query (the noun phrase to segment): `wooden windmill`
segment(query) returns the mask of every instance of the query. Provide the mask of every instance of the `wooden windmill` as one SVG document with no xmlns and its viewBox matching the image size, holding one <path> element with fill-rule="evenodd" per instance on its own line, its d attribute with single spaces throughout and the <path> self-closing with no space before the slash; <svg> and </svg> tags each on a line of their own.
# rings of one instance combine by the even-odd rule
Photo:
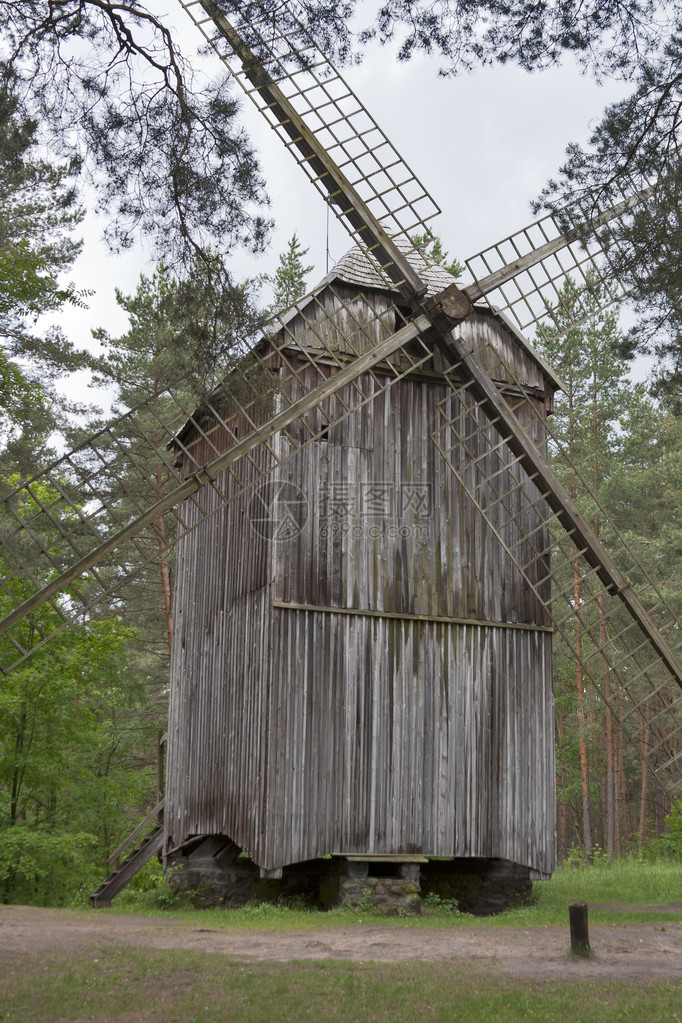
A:
<svg viewBox="0 0 682 1023">
<path fill-rule="evenodd" d="M 552 397 L 559 382 L 523 337 L 556 303 L 565 280 L 609 279 L 603 227 L 626 219 L 644 195 L 604 212 L 567 210 L 560 222 L 549 216 L 467 261 L 473 282 L 461 287 L 438 274 L 408 242 L 439 210 L 335 69 L 331 66 L 287 7 L 273 20 L 234 24 L 209 0 L 180 1 L 345 225 L 358 247 L 319 287 L 274 324 L 270 335 L 238 353 L 225 377 L 211 394 L 169 392 L 163 412 L 155 408 L 155 434 L 168 438 L 163 494 L 150 484 L 147 505 L 111 499 L 132 439 L 149 437 L 149 408 L 132 411 L 5 499 L 5 593 L 17 604 L 1 624 L 9 669 L 129 577 L 141 559 L 158 557 L 160 521 L 172 514 L 179 539 L 165 822 L 94 902 L 102 905 L 155 850 L 213 883 L 227 898 L 248 874 L 281 883 L 313 875 L 331 895 L 397 881 L 408 899 L 420 867 L 432 884 L 468 864 L 502 864 L 526 879 L 551 873 L 554 863 L 551 649 L 553 631 L 572 645 L 579 625 L 583 670 L 607 700 L 616 680 L 626 695 L 623 729 L 638 739 L 639 708 L 648 703 L 647 757 L 655 776 L 676 797 L 682 763 L 682 669 L 677 658 L 678 626 L 654 585 L 645 578 L 636 597 L 627 578 L 639 568 L 625 545 L 606 551 L 547 463 Z M 335 541 L 322 532 L 386 498 L 394 503 L 373 511 L 384 529 Z M 64 536 L 62 549 L 42 539 L 47 524 Z M 417 533 L 419 510 L 429 509 L 428 530 Z M 385 531 L 399 502 L 394 536 Z"/>
</svg>

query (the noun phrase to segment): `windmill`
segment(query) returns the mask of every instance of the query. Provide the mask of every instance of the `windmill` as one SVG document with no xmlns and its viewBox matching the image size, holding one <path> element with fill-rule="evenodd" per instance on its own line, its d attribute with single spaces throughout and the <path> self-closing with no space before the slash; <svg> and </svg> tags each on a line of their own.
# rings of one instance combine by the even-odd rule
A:
<svg viewBox="0 0 682 1023">
<path fill-rule="evenodd" d="M 612 302 L 618 297 L 609 269 L 614 235 L 608 229 L 646 206 L 648 195 L 623 196 L 621 204 L 604 211 L 575 208 L 542 219 L 466 261 L 472 284 L 429 288 L 429 266 L 404 241 L 426 231 L 438 208 L 356 97 L 304 30 L 291 8 L 248 22 L 233 22 L 210 0 L 179 0 L 347 229 L 363 254 L 369 300 L 361 306 L 336 283 L 296 304 L 295 316 L 283 316 L 268 339 L 243 348 L 211 394 L 171 388 L 160 405 L 132 410 L 10 494 L 3 502 L 4 594 L 13 607 L 0 624 L 7 672 L 23 661 L 78 615 L 88 614 L 106 594 L 111 600 L 141 563 L 158 558 L 161 524 L 167 515 L 176 519 L 180 556 L 203 530 L 260 493 L 286 502 L 282 475 L 315 444 L 368 407 L 376 407 L 422 371 L 438 380 L 437 420 L 429 422 L 428 439 L 439 466 L 502 553 L 534 606 L 533 630 L 553 629 L 572 647 L 580 635 L 582 668 L 607 702 L 616 683 L 624 697 L 618 705 L 622 728 L 644 747 L 653 774 L 673 797 L 679 795 L 682 737 L 678 623 L 623 541 L 605 550 L 547 462 L 544 451 L 552 430 L 539 401 L 540 381 L 531 382 L 515 353 L 524 346 L 523 333 L 545 318 L 569 276 L 578 285 L 600 277 Z M 184 857 L 213 834 L 167 814 L 165 829 L 158 827 L 94 903 L 104 903 L 144 860 L 163 847 L 167 856 Z M 153 431 L 164 483 L 141 468 L 134 509 L 121 481 L 130 467 L 132 442 L 149 445 Z M 254 860 L 265 878 L 277 879 L 290 861 L 258 851 Z M 468 326 L 486 305 L 500 328 L 467 340 Z M 371 851 L 318 847 L 311 854 L 345 853 L 367 865 Z M 264 707 L 253 702 L 246 716 L 250 735 Z M 411 850 L 400 848 L 391 855 L 408 864 Z M 259 772 L 259 764 L 244 761 L 238 770 Z M 641 734 L 642 708 L 646 708 L 647 735 Z M 639 579 L 638 597 L 629 579 Z"/>
</svg>

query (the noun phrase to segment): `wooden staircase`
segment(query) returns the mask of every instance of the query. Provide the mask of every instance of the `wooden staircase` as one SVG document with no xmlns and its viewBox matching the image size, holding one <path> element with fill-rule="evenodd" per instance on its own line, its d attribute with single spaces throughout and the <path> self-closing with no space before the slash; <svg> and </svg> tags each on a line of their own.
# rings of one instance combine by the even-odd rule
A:
<svg viewBox="0 0 682 1023">
<path fill-rule="evenodd" d="M 145 818 L 125 840 L 107 861 L 107 865 L 114 867 L 113 871 L 90 897 L 89 901 L 92 908 L 109 908 L 111 901 L 152 857 L 161 850 L 164 838 L 163 815 L 165 800 L 161 799 Z M 135 843 L 134 848 L 122 859 L 124 853 Z M 149 827 L 156 817 L 156 824 L 150 832 Z"/>
</svg>

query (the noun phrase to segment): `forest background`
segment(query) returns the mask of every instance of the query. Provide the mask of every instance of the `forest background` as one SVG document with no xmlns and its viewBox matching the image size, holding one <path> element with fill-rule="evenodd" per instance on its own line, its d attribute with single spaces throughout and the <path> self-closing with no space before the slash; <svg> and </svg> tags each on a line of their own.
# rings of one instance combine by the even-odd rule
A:
<svg viewBox="0 0 682 1023">
<path fill-rule="evenodd" d="M 3 60 L 0 96 L 0 400 L 2 407 L 0 474 L 5 491 L 102 424 L 102 413 L 67 396 L 58 379 L 78 369 L 106 388 L 117 411 L 160 400 L 164 387 L 193 375 L 219 376 L 238 340 L 259 334 L 272 306 L 287 305 L 306 290 L 306 250 L 294 235 L 271 279 L 234 280 L 219 245 L 260 249 L 270 229 L 258 163 L 239 127 L 237 106 L 221 85 L 202 92 L 191 110 L 175 45 L 160 33 L 174 85 L 141 127 L 137 106 L 121 103 L 120 84 L 94 87 L 82 72 L 70 92 L 73 107 L 56 97 L 46 69 L 61 69 L 58 47 L 73 39 L 86 46 L 84 61 L 102 65 L 111 30 L 123 64 L 141 53 L 121 42 L 115 12 L 64 2 L 56 6 L 53 24 L 40 22 L 37 4 L 20 2 L 2 16 L 12 47 Z M 157 798 L 157 743 L 164 730 L 172 620 L 172 549 L 166 549 L 161 521 L 158 564 L 141 569 L 109 607 L 101 606 L 39 651 L 0 684 L 0 899 L 63 903 L 93 890 L 111 851 Z M 555 410 L 557 429 L 578 471 L 563 481 L 608 545 L 608 536 L 582 487 L 585 479 L 679 615 L 682 608 L 681 578 L 682 411 L 679 370 L 678 290 L 675 231 L 654 239 L 634 236 L 639 255 L 635 282 L 632 267 L 621 267 L 639 319 L 628 331 L 595 301 L 594 314 L 579 330 L 562 331 L 561 314 L 536 342 L 568 385 Z M 666 172 L 662 226 L 677 219 L 676 162 L 660 163 L 678 125 L 664 120 L 679 92 L 677 25 L 656 44 L 642 28 L 640 61 L 628 49 L 626 24 L 603 23 L 600 31 L 576 18 L 577 4 L 555 6 L 573 26 L 539 22 L 541 42 L 510 17 L 505 25 L 489 21 L 474 34 L 480 50 L 464 54 L 453 45 L 467 27 L 427 20 L 427 7 L 387 4 L 373 31 L 388 37 L 403 26 L 403 57 L 422 46 L 438 49 L 449 71 L 501 54 L 531 71 L 573 49 L 599 74 L 617 74 L 633 85 L 632 97 L 610 107 L 585 151 L 573 146 L 559 182 L 550 185 L 540 201 L 549 204 L 583 189 L 610 191 L 603 167 L 631 176 Z M 681 853 L 664 835 L 678 828 L 668 800 L 656 790 L 640 751 L 628 743 L 616 719 L 582 678 L 581 665 L 556 647 L 556 684 L 559 858 Z M 116 293 L 129 327 L 117 337 L 100 328 L 98 352 L 79 350 L 59 327 L 44 328 L 46 314 L 87 303 L 89 297 L 63 281 L 78 252 L 84 160 L 68 133 L 69 116 L 78 123 L 92 167 L 111 172 L 105 184 L 95 171 L 91 183 L 115 208 L 109 240 L 121 246 L 141 232 L 167 257 L 140 280 L 133 294 Z M 354 45 L 331 8 L 320 2 L 313 28 L 341 58 Z M 194 173 L 183 178 L 173 142 L 173 125 L 188 129 Z M 631 382 L 631 357 L 639 350 L 658 357 L 647 382 Z M 623 125 L 641 115 L 640 156 L 634 167 Z M 124 5 L 133 26 L 156 30 L 140 4 Z M 147 460 L 153 480 L 154 450 L 131 450 L 131 464 Z M 447 253 L 421 238 L 437 262 L 447 263 Z M 630 4 L 639 20 L 654 4 Z M 134 486 L 123 481 L 126 497 L 134 505 Z M 143 79 L 138 95 L 154 103 Z M 46 155 L 51 137 L 61 144 Z M 275 293 L 265 302 L 264 284 Z M 653 701 L 642 713 L 656 714 Z"/>
</svg>

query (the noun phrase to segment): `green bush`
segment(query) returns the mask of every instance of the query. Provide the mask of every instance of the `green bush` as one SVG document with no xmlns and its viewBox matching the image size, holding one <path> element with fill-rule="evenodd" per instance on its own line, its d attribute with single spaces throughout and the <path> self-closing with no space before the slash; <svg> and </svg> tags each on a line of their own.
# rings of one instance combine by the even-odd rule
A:
<svg viewBox="0 0 682 1023">
<path fill-rule="evenodd" d="M 164 873 L 162 864 L 154 857 L 133 877 L 126 887 L 116 898 L 116 905 L 153 909 L 168 909 L 177 907 L 182 903 L 182 899 L 169 884 L 168 876 Z"/>
<path fill-rule="evenodd" d="M 424 911 L 428 914 L 459 914 L 460 912 L 457 899 L 451 898 L 443 898 L 434 892 L 430 892 L 422 898 L 422 904 Z"/>
<path fill-rule="evenodd" d="M 101 879 L 101 870 L 97 861 L 97 837 L 87 832 L 53 832 L 45 828 L 21 822 L 0 830 L 0 891 L 4 902 L 44 905 L 67 905 L 77 900 L 84 889 L 94 890 Z"/>
<path fill-rule="evenodd" d="M 649 843 L 647 851 L 653 859 L 665 859 L 682 861 L 682 811 L 675 805 L 665 819 L 665 824 L 663 832 L 659 838 L 652 839 Z"/>
</svg>

